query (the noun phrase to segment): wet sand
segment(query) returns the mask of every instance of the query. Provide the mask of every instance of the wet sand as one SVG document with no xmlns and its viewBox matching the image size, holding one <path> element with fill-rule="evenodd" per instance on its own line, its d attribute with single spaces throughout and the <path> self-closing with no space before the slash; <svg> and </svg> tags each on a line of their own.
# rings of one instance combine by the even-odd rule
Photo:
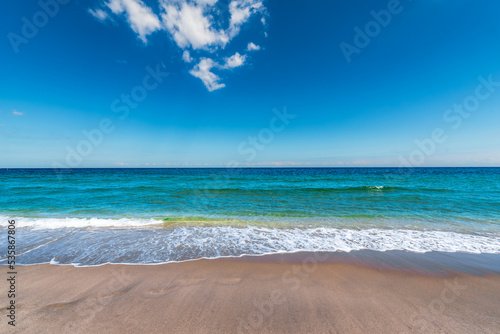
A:
<svg viewBox="0 0 500 334">
<path fill-rule="evenodd" d="M 157 265 L 107 265 L 96 267 L 81 267 L 50 265 L 17 266 L 16 327 L 7 326 L 6 298 L 2 297 L 1 333 L 263 333 L 500 333 L 500 276 L 497 272 L 499 256 L 428 254 L 416 254 L 401 252 L 354 252 L 350 253 L 306 253 L 210 260 L 203 260 Z"/>
</svg>

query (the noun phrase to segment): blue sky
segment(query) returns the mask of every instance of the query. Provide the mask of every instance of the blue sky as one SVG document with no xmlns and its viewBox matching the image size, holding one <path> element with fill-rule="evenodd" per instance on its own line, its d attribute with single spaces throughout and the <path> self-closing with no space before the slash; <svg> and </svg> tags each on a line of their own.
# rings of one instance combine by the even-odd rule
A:
<svg viewBox="0 0 500 334">
<path fill-rule="evenodd" d="M 0 27 L 1 43 L 0 74 L 0 167 L 108 167 L 255 166 L 500 166 L 500 2 L 492 0 L 477 1 L 341 0 L 324 1 L 206 0 L 108 0 L 104 1 L 42 0 L 38 2 L 10 1 L 2 5 Z"/>
</svg>

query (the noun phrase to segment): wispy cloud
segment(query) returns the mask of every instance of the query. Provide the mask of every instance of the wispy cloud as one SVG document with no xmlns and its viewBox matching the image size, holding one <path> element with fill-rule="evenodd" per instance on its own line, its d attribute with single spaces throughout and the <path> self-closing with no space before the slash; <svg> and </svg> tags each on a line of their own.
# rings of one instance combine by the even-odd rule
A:
<svg viewBox="0 0 500 334">
<path fill-rule="evenodd" d="M 18 116 L 22 116 L 25 114 L 22 112 L 20 112 L 14 109 L 12 112 L 13 115 Z"/>
<path fill-rule="evenodd" d="M 131 28 L 144 43 L 148 43 L 146 37 L 153 32 L 161 29 L 161 24 L 158 18 L 149 7 L 140 0 L 111 0 L 105 4 L 114 15 L 124 15 Z"/>
<path fill-rule="evenodd" d="M 213 60 L 209 58 L 202 58 L 198 64 L 190 71 L 190 74 L 202 80 L 207 89 L 212 92 L 213 91 L 225 87 L 225 84 L 220 82 L 220 77 L 214 73 L 213 74 L 213 69 L 224 70 L 231 69 L 242 66 L 245 62 L 246 58 L 246 55 L 241 55 L 237 52 L 232 56 L 225 58 L 223 64 L 218 64 Z"/>
<path fill-rule="evenodd" d="M 261 47 L 257 45 L 252 42 L 250 42 L 247 46 L 247 51 L 256 51 L 261 49 Z"/>
<path fill-rule="evenodd" d="M 205 3 L 200 4 L 196 2 L 192 3 L 181 1 L 180 2 L 164 3 L 163 8 L 164 12 L 162 16 L 163 23 L 172 36 L 177 45 L 183 49 L 189 47 L 195 49 L 207 49 L 212 46 L 217 46 L 224 47 L 229 41 L 229 37 L 226 31 L 220 29 L 216 29 L 207 12 L 210 6 L 209 4 Z"/>
<path fill-rule="evenodd" d="M 190 54 L 189 51 L 185 50 L 183 53 L 182 57 L 185 62 L 187 63 L 191 63 L 193 60 L 193 59 Z"/>
<path fill-rule="evenodd" d="M 262 11 L 264 8 L 262 1 L 256 0 L 234 0 L 229 3 L 230 21 L 229 34 L 233 37 L 238 34 L 242 25 L 247 22 L 251 15 L 258 12 Z"/>
<path fill-rule="evenodd" d="M 210 70 L 218 65 L 210 58 L 202 58 L 198 64 L 190 71 L 190 74 L 202 80 L 202 81 L 209 91 L 213 91 L 225 87 L 226 84 L 220 83 L 220 78 Z"/>
<path fill-rule="evenodd" d="M 233 56 L 226 58 L 225 59 L 225 64 L 221 67 L 225 69 L 235 68 L 243 65 L 246 59 L 246 55 L 240 55 L 237 51 Z"/>
<path fill-rule="evenodd" d="M 109 17 L 109 15 L 103 10 L 98 8 L 96 9 L 88 9 L 88 12 L 97 19 L 102 22 L 106 21 Z"/>
</svg>

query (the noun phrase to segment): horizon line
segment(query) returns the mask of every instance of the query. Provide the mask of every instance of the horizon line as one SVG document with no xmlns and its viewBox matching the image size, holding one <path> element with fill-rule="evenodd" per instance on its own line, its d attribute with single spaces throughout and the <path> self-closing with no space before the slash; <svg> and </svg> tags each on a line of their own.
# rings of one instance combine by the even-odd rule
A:
<svg viewBox="0 0 500 334">
<path fill-rule="evenodd" d="M 32 169 L 55 170 L 95 169 L 309 169 L 341 169 L 368 168 L 375 169 L 377 168 L 382 169 L 386 168 L 399 169 L 434 168 L 500 168 L 500 166 L 414 166 L 416 167 L 410 166 L 258 166 L 226 167 L 217 166 L 219 167 L 199 166 L 181 166 L 177 167 L 67 167 L 63 168 L 47 167 L 0 167 L 0 170 L 19 169 Z"/>
</svg>

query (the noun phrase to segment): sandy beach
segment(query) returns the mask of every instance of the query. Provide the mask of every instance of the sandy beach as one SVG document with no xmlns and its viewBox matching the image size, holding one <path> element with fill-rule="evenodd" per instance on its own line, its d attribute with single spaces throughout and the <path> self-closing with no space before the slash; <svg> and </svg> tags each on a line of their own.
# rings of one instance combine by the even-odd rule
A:
<svg viewBox="0 0 500 334">
<path fill-rule="evenodd" d="M 498 333 L 500 329 L 500 276 L 481 270 L 474 274 L 454 271 L 435 265 L 436 261 L 421 265 L 407 265 L 418 258 L 430 258 L 425 255 L 412 255 L 413 259 L 404 256 L 379 253 L 376 257 L 361 252 L 362 256 L 349 254 L 309 253 L 194 261 L 156 265 L 106 265 L 95 267 L 60 266 L 47 264 L 18 267 L 18 295 L 16 313 L 16 327 L 8 326 L 5 316 L 0 325 L 1 333 Z"/>
</svg>

